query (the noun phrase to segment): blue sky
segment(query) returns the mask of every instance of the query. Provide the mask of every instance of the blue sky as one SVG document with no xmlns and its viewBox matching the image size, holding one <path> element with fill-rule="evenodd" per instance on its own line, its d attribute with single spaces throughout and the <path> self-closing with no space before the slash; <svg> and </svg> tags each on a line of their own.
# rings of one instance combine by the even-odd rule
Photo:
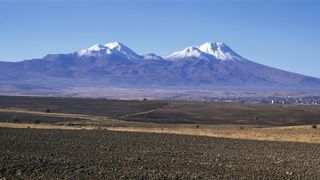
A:
<svg viewBox="0 0 320 180">
<path fill-rule="evenodd" d="M 42 57 L 49 53 L 62 53 L 73 52 L 97 43 L 103 44 L 113 41 L 119 41 L 125 44 L 140 54 L 151 52 L 161 55 L 167 55 L 174 51 L 182 49 L 187 46 L 198 45 L 208 41 L 215 41 L 224 42 L 242 56 L 259 63 L 303 74 L 320 77 L 320 1 L 314 0 L 173 0 L 117 0 L 111 1 L 91 0 L 0 0 L 0 61 L 15 61 Z"/>
</svg>

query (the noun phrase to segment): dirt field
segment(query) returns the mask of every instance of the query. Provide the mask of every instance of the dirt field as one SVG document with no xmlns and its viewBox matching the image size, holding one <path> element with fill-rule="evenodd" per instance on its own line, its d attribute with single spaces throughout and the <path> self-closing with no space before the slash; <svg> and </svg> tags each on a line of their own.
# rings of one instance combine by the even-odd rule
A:
<svg viewBox="0 0 320 180">
<path fill-rule="evenodd" d="M 106 127 L 105 126 L 85 125 L 74 125 L 48 124 L 44 124 L 0 123 L 0 128 L 31 129 L 51 129 L 74 130 L 102 130 L 120 132 L 140 132 L 158 134 L 166 134 L 187 135 L 196 136 L 215 137 L 219 137 L 235 139 L 256 140 L 269 141 L 292 142 L 302 142 L 307 143 L 320 144 L 320 129 L 314 129 L 310 126 L 290 126 L 280 127 L 262 128 L 258 128 L 254 126 L 241 126 L 219 125 L 208 125 L 202 126 L 197 128 L 196 126 L 187 124 L 168 125 L 164 125 L 139 123 L 130 125 L 126 123 L 125 125 L 121 126 L 121 123 L 114 127 L 110 126 Z"/>
<path fill-rule="evenodd" d="M 16 97 L 0 96 L 0 121 L 11 122 L 16 118 L 23 116 L 20 120 L 22 122 L 28 121 L 30 122 L 35 121 L 36 118 L 30 114 L 23 113 L 23 111 L 44 112 L 49 109 L 51 113 L 61 113 L 66 114 L 98 116 L 107 118 L 137 122 L 151 122 L 165 124 L 199 124 L 222 125 L 230 124 L 243 125 L 278 126 L 300 125 L 313 124 L 320 124 L 320 105 L 260 105 L 256 104 L 249 105 L 243 104 L 221 103 L 211 103 L 180 101 L 146 101 L 132 100 L 128 101 L 118 100 L 88 99 L 59 98 L 23 97 Z M 16 115 L 14 111 L 8 112 L 3 110 L 12 109 L 20 110 Z M 48 121 L 47 116 L 42 114 L 42 122 Z M 63 121 L 63 119 L 57 117 L 56 121 Z"/>
<path fill-rule="evenodd" d="M 282 105 L 256 105 L 170 101 L 123 101 L 95 99 L 46 98 L 32 97 L 8 97 L 0 96 L 0 178 L 11 179 L 184 179 L 320 179 L 320 158 L 319 154 L 320 146 L 320 126 L 312 128 L 313 125 L 320 124 L 320 106 Z"/>
<path fill-rule="evenodd" d="M 6 129 L 0 128 L 0 177 L 8 179 L 99 179 L 126 179 L 130 178 L 137 179 L 320 179 L 320 158 L 319 154 L 320 146 L 311 144 L 295 143 L 254 141 L 190 136 L 120 132 L 111 132 L 94 130 L 90 131 L 86 130 L 78 131 L 64 130 Z"/>
</svg>

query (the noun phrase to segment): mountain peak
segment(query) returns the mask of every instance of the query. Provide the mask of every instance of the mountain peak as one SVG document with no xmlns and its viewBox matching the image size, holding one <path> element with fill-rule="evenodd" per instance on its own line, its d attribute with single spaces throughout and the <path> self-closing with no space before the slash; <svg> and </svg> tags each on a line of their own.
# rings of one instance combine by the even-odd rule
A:
<svg viewBox="0 0 320 180">
<path fill-rule="evenodd" d="M 199 46 L 191 46 L 184 49 L 185 50 L 175 52 L 168 56 L 166 57 L 173 60 L 181 59 L 190 58 L 190 57 L 199 59 L 210 60 L 230 61 L 239 60 L 239 61 L 244 60 L 243 58 L 233 51 L 230 47 L 225 44 L 221 42 L 207 42 Z"/>
<path fill-rule="evenodd" d="M 123 48 L 129 48 L 127 47 L 121 43 L 119 42 L 111 42 L 106 44 L 103 46 L 110 48 L 111 49 L 115 49 L 119 50 Z"/>
<path fill-rule="evenodd" d="M 81 56 L 98 56 L 103 54 L 107 54 L 110 53 L 110 52 L 107 47 L 104 46 L 100 44 L 96 44 L 86 49 L 83 49 L 77 52 L 78 55 Z"/>
<path fill-rule="evenodd" d="M 199 50 L 201 50 L 201 51 L 211 55 L 215 57 L 216 59 L 224 61 L 227 60 L 239 60 L 244 59 L 237 54 L 228 46 L 225 44 L 221 42 L 217 42 L 213 43 L 211 42 L 207 42 L 199 46 Z"/>
<path fill-rule="evenodd" d="M 209 42 L 206 42 L 203 44 L 199 46 L 199 50 L 200 48 L 203 49 L 212 49 L 219 48 L 228 47 L 227 45 L 221 42 L 213 42 L 207 41 Z"/>
<path fill-rule="evenodd" d="M 208 59 L 205 54 L 201 50 L 194 46 L 189 46 L 191 47 L 188 47 L 180 51 L 175 52 L 168 56 L 166 57 L 169 59 L 176 60 L 186 58 L 196 58 L 201 59 L 208 60 Z"/>
<path fill-rule="evenodd" d="M 76 53 L 80 56 L 96 56 L 96 57 L 100 56 L 111 55 L 111 54 L 123 56 L 127 58 L 129 60 L 137 60 L 141 59 L 141 56 L 140 56 L 133 51 L 131 49 L 119 42 L 111 42 L 104 45 L 98 44 L 96 44 L 86 49 L 82 49 Z"/>
<path fill-rule="evenodd" d="M 118 51 L 118 53 L 120 53 L 125 56 L 130 60 L 140 60 L 141 58 L 141 56 L 137 54 L 132 50 L 123 44 L 119 42 L 111 42 L 104 45 L 104 46 L 110 49 Z"/>
<path fill-rule="evenodd" d="M 180 51 L 175 52 L 165 58 L 173 60 L 186 59 L 197 59 L 217 61 L 217 60 L 224 61 L 240 61 L 244 60 L 243 58 L 233 51 L 230 47 L 225 44 L 221 42 L 207 42 L 199 46 L 191 46 L 184 49 Z M 129 60 L 137 61 L 143 59 L 154 59 L 155 57 L 151 58 L 151 56 L 145 57 L 137 54 L 129 48 L 123 44 L 119 42 L 111 42 L 104 45 L 96 44 L 86 49 L 81 50 L 76 53 L 80 56 L 96 56 L 96 57 L 115 54 L 114 55 L 125 57 Z M 160 59 L 158 56 L 156 59 Z"/>
<path fill-rule="evenodd" d="M 88 48 L 88 50 L 95 51 L 99 51 L 103 49 L 106 49 L 106 47 L 100 44 L 96 44 Z"/>
</svg>

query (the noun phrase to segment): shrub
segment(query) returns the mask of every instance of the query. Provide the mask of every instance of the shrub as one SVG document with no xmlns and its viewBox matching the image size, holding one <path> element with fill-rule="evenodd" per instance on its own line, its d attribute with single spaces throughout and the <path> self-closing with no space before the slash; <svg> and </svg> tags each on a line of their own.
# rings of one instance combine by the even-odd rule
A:
<svg viewBox="0 0 320 180">
<path fill-rule="evenodd" d="M 315 124 L 313 124 L 312 127 L 313 129 L 317 129 L 317 125 Z"/>
<path fill-rule="evenodd" d="M 143 101 L 147 101 L 147 98 L 143 98 Z"/>
<path fill-rule="evenodd" d="M 68 122 L 63 125 L 65 126 L 71 126 L 75 125 L 71 122 Z"/>
<path fill-rule="evenodd" d="M 13 116 L 12 121 L 14 123 L 19 123 L 20 121 L 19 117 L 17 116 Z"/>
<path fill-rule="evenodd" d="M 40 124 L 41 122 L 41 121 L 37 119 L 37 120 L 34 121 L 35 124 Z"/>
<path fill-rule="evenodd" d="M 45 111 L 47 113 L 51 112 L 50 111 L 50 109 L 46 108 Z"/>
<path fill-rule="evenodd" d="M 199 128 L 201 126 L 198 124 L 197 123 L 196 128 Z"/>
</svg>

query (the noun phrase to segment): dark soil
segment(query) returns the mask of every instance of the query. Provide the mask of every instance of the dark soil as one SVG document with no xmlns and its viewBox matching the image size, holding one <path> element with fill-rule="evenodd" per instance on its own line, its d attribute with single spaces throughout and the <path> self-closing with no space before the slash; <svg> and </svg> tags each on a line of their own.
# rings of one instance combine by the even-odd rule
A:
<svg viewBox="0 0 320 180">
<path fill-rule="evenodd" d="M 130 178 L 135 179 L 320 179 L 320 145 L 299 143 L 270 142 L 226 139 L 222 138 L 216 138 L 158 134 L 116 132 L 96 131 L 82 130 L 84 131 L 17 129 L 11 129 L 1 128 L 0 133 L 0 178 L 13 179 L 124 179 Z"/>
<path fill-rule="evenodd" d="M 131 121 L 151 122 L 162 123 L 179 123 L 202 124 L 224 125 L 227 124 L 250 125 L 282 126 L 316 124 L 320 124 L 320 106 L 316 105 L 283 105 L 261 104 L 252 104 L 220 103 L 183 102 L 169 102 L 169 105 L 164 108 L 158 109 L 150 113 L 137 116 L 129 117 Z"/>
<path fill-rule="evenodd" d="M 131 101 L 117 100 L 91 99 L 48 97 L 36 97 L 0 96 L 0 108 L 21 108 L 34 111 L 44 112 L 48 109 L 52 113 L 63 113 L 80 114 L 100 116 L 104 116 L 128 121 L 149 122 L 171 124 L 183 123 L 190 124 L 202 124 L 223 125 L 227 124 L 250 125 L 281 126 L 296 125 L 305 125 L 320 124 L 320 105 L 282 105 L 260 104 L 254 104 L 216 103 L 207 103 L 197 102 L 179 101 L 129 100 Z M 54 120 L 51 118 L 42 118 L 40 121 L 48 123 L 58 121 L 63 121 L 63 119 Z M 29 116 L 25 118 L 21 117 L 21 121 L 31 122 L 35 119 Z M 6 116 L 1 121 L 6 121 L 11 118 L 0 112 L 0 116 Z"/>
<path fill-rule="evenodd" d="M 30 114 L 22 113 L 15 113 L 11 112 L 9 113 L 5 112 L 1 112 L 0 115 L 0 122 L 20 123 L 50 123 L 67 122 L 71 122 L 83 120 L 84 119 L 75 118 L 57 117 L 42 116 Z"/>
<path fill-rule="evenodd" d="M 164 101 L 154 101 L 132 100 L 128 101 L 124 100 L 114 100 L 96 99 L 74 98 L 50 97 L 34 97 L 12 96 L 0 96 L 0 108 L 20 108 L 35 111 L 45 112 L 48 108 L 50 112 L 77 114 L 81 114 L 101 116 L 119 117 L 127 114 L 131 114 L 158 108 L 165 106 L 168 103 Z"/>
</svg>

